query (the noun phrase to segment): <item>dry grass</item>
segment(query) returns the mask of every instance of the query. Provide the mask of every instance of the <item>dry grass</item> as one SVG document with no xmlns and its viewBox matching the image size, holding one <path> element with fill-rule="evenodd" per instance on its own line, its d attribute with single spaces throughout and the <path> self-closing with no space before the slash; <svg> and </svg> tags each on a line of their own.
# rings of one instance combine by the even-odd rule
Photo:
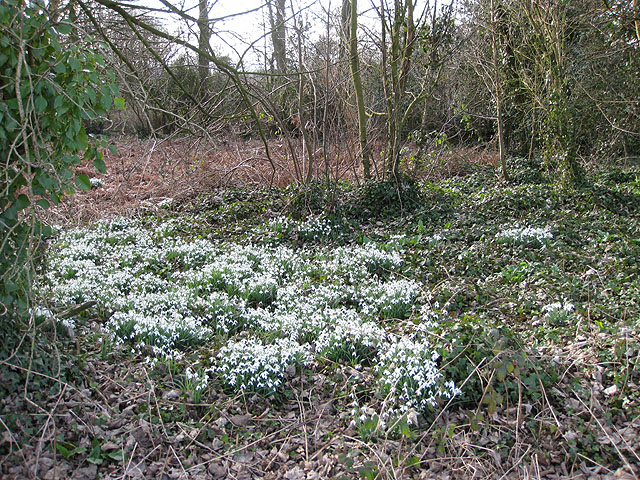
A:
<svg viewBox="0 0 640 480">
<path fill-rule="evenodd" d="M 301 176 L 306 177 L 308 166 L 299 161 L 303 157 L 301 146 L 294 138 L 289 141 L 273 140 L 269 143 L 270 161 L 261 141 L 234 139 L 215 144 L 202 138 L 152 139 L 120 138 L 112 141 L 118 153 L 105 152 L 106 175 L 98 174 L 91 165 L 82 165 L 77 171 L 102 180 L 104 186 L 87 191 L 80 191 L 46 213 L 48 221 L 62 225 L 83 223 L 135 212 L 140 208 L 158 211 L 157 203 L 169 198 L 178 200 L 192 198 L 200 194 L 231 187 L 259 188 L 264 187 L 282 187 L 299 181 Z M 476 164 L 495 164 L 495 155 L 486 149 L 460 148 L 443 151 L 418 164 L 412 160 L 404 162 L 401 167 L 416 178 L 435 180 L 470 173 Z M 315 150 L 312 177 L 317 180 L 331 179 L 360 182 L 362 178 L 361 167 L 358 162 L 356 142 L 330 146 L 327 152 L 320 147 Z M 374 176 L 381 177 L 382 161 L 377 154 L 374 158 Z M 373 151 L 381 152 L 383 146 L 379 145 Z"/>
</svg>

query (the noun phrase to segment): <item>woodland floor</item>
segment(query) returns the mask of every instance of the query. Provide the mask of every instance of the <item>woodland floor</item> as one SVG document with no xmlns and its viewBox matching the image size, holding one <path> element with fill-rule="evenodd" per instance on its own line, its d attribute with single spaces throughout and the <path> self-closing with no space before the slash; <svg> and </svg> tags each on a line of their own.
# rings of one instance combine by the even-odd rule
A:
<svg viewBox="0 0 640 480">
<path fill-rule="evenodd" d="M 35 338 L 30 331 L 18 340 L 3 340 L 0 373 L 0 474 L 2 478 L 143 479 L 276 479 L 299 480 L 346 478 L 433 479 L 640 479 L 640 168 L 625 165 L 588 170 L 589 186 L 571 190 L 547 181 L 535 164 L 524 161 L 513 162 L 514 181 L 502 183 L 485 155 L 468 151 L 410 168 L 422 171 L 421 182 L 356 184 L 351 160 L 331 167 L 343 181 L 339 187 L 285 187 L 292 181 L 282 149 L 275 174 L 258 143 L 227 144 L 213 150 L 196 142 L 117 141 L 118 155 L 106 155 L 107 174 L 98 176 L 103 185 L 80 193 L 49 212 L 47 220 L 66 229 L 120 216 L 129 217 L 149 229 L 171 219 L 181 239 L 306 250 L 372 244 L 399 250 L 403 259 L 401 277 L 420 282 L 440 320 L 432 333 L 443 373 L 461 387 L 463 394 L 388 430 L 354 420 L 353 399 L 379 412 L 386 400 L 376 388 L 374 368 L 365 364 L 320 360 L 286 373 L 282 392 L 275 396 L 230 392 L 214 380 L 198 398 L 186 386 L 175 365 L 145 363 L 144 353 L 124 345 L 106 349 L 100 341 L 108 317 L 91 305 L 78 314 L 72 334 L 46 328 Z M 52 311 L 62 314 L 68 307 L 43 298 Z M 311 221 L 331 228 L 309 233 Z M 202 354 L 189 351 L 185 363 Z M 548 235 L 539 238 L 526 228 Z"/>
</svg>

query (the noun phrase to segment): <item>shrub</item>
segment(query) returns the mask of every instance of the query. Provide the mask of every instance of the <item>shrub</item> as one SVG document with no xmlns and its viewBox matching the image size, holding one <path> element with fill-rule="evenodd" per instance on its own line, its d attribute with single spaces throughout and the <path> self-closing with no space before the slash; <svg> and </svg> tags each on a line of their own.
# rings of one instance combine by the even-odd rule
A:
<svg viewBox="0 0 640 480">
<path fill-rule="evenodd" d="M 542 184 L 548 182 L 544 175 L 541 161 L 534 158 L 530 159 L 522 157 L 514 157 L 507 160 L 508 169 L 510 172 L 511 182 L 515 184 Z"/>
<path fill-rule="evenodd" d="M 373 217 L 384 216 L 395 216 L 402 212 L 411 212 L 421 205 L 420 192 L 414 181 L 408 177 L 401 176 L 397 179 L 390 179 L 383 181 L 368 181 L 360 190 L 359 197 L 355 205 L 358 211 Z"/>
<path fill-rule="evenodd" d="M 73 167 L 85 160 L 93 160 L 95 167 L 104 173 L 104 164 L 98 147 L 105 142 L 90 141 L 82 121 L 96 119 L 105 114 L 114 103 L 123 108 L 123 100 L 117 97 L 117 88 L 111 82 L 114 77 L 102 74 L 104 60 L 100 55 L 83 46 L 62 43 L 70 28 L 66 23 L 54 24 L 41 3 L 7 0 L 0 3 L 0 125 L 0 154 L 4 172 L 0 181 L 0 273 L 0 314 L 12 317 L 27 311 L 33 267 L 31 263 L 39 241 L 50 233 L 50 229 L 39 224 L 36 215 L 38 210 L 47 208 L 78 188 L 87 190 L 92 187 L 88 176 L 74 174 Z"/>
</svg>

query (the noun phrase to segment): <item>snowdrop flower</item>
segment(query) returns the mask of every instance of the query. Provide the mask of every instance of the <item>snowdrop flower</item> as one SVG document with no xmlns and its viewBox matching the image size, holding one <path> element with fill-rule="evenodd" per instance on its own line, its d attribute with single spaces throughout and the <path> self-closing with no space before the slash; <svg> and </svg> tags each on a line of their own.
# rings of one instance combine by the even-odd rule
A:
<svg viewBox="0 0 640 480">
<path fill-rule="evenodd" d="M 207 372 L 197 372 L 193 370 L 189 365 L 185 370 L 185 377 L 190 388 L 191 388 L 196 392 L 201 392 L 205 390 L 208 385 L 208 380 L 209 378 Z"/>
<path fill-rule="evenodd" d="M 354 363 L 358 363 L 372 359 L 385 338 L 385 333 L 375 322 L 361 322 L 356 318 L 350 318 L 346 313 L 327 325 L 330 326 L 322 332 L 315 343 L 315 349 L 331 360 L 341 360 Z"/>
<path fill-rule="evenodd" d="M 435 407 L 439 398 L 450 398 L 461 393 L 452 382 L 444 382 L 435 362 L 439 356 L 427 342 L 417 342 L 403 337 L 389 342 L 379 355 L 379 362 L 376 368 L 381 383 L 397 406 L 400 412 L 405 412 L 412 408 L 418 411 L 423 411 Z"/>
<path fill-rule="evenodd" d="M 517 226 L 514 228 L 503 230 L 496 235 L 496 240 L 503 242 L 512 242 L 518 244 L 522 244 L 539 243 L 544 245 L 553 238 L 552 234 L 549 227 L 540 228 L 534 227 L 521 227 Z"/>
<path fill-rule="evenodd" d="M 550 323 L 563 323 L 567 321 L 570 317 L 576 315 L 571 313 L 576 309 L 572 303 L 568 302 L 553 302 L 555 303 L 544 305 L 541 310 L 545 313 L 543 318 Z"/>
<path fill-rule="evenodd" d="M 380 317 L 405 318 L 417 311 L 416 299 L 421 289 L 421 284 L 395 276 L 403 264 L 401 251 L 373 244 L 309 250 L 255 245 L 218 244 L 202 239 L 191 241 L 171 235 L 177 227 L 175 220 L 155 225 L 152 233 L 133 220 L 118 218 L 62 233 L 49 251 L 47 274 L 39 289 L 61 307 L 95 299 L 98 311 L 113 313 L 103 326 L 105 335 L 115 344 L 125 345 L 139 353 L 173 362 L 183 359 L 185 349 L 203 345 L 215 334 L 227 337 L 243 332 L 259 332 L 277 340 L 266 343 L 255 338 L 232 339 L 210 360 L 213 367 L 203 372 L 185 371 L 185 379 L 204 389 L 210 374 L 219 375 L 230 388 L 274 393 L 282 384 L 287 367 L 308 362 L 314 354 L 349 362 L 375 362 L 380 375 L 392 383 L 384 384 L 398 404 L 422 407 L 447 394 L 455 394 L 455 387 L 444 382 L 436 368 L 434 350 L 415 339 L 401 341 L 389 336 L 377 322 Z M 333 226 L 329 221 L 316 218 L 297 224 L 312 235 L 331 235 Z M 424 306 L 420 311 L 422 338 L 438 321 L 438 314 Z M 287 229 L 291 225 L 286 220 L 280 220 Z"/>
<path fill-rule="evenodd" d="M 327 219 L 323 219 L 319 217 L 315 217 L 300 223 L 297 227 L 298 234 L 305 239 L 316 241 L 328 237 L 332 234 L 333 228 L 332 222 Z"/>
<path fill-rule="evenodd" d="M 261 340 L 244 339 L 237 342 L 231 341 L 218 352 L 217 359 L 217 365 L 212 370 L 220 375 L 227 385 L 237 390 L 273 393 L 279 388 L 283 381 L 286 368 L 291 365 L 300 365 L 306 363 L 310 358 L 308 352 L 297 343 L 289 339 L 278 339 L 272 344 L 264 344 Z"/>
<path fill-rule="evenodd" d="M 169 208 L 173 205 L 174 201 L 174 199 L 172 198 L 166 198 L 157 203 L 158 208 L 164 209 L 168 209 Z"/>
</svg>

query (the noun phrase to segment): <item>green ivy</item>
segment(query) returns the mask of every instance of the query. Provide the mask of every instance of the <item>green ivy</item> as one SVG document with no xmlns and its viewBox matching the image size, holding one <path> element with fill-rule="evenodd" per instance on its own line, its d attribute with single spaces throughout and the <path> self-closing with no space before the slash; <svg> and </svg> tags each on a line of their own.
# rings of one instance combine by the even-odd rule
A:
<svg viewBox="0 0 640 480">
<path fill-rule="evenodd" d="M 71 43 L 65 40 L 72 27 L 67 22 L 54 23 L 42 3 L 5 0 L 0 3 L 0 161 L 3 165 L 0 186 L 0 317 L 13 317 L 27 310 L 31 282 L 32 262 L 39 241 L 51 231 L 37 221 L 37 212 L 60 202 L 64 196 L 72 194 L 77 189 L 90 190 L 89 177 L 74 173 L 74 166 L 89 159 L 100 172 L 106 171 L 99 147 L 107 147 L 103 139 L 89 138 L 82 123 L 103 117 L 113 106 L 123 108 L 124 104 L 113 81 L 115 76 L 105 70 L 105 61 L 101 55 L 77 42 Z"/>
</svg>

